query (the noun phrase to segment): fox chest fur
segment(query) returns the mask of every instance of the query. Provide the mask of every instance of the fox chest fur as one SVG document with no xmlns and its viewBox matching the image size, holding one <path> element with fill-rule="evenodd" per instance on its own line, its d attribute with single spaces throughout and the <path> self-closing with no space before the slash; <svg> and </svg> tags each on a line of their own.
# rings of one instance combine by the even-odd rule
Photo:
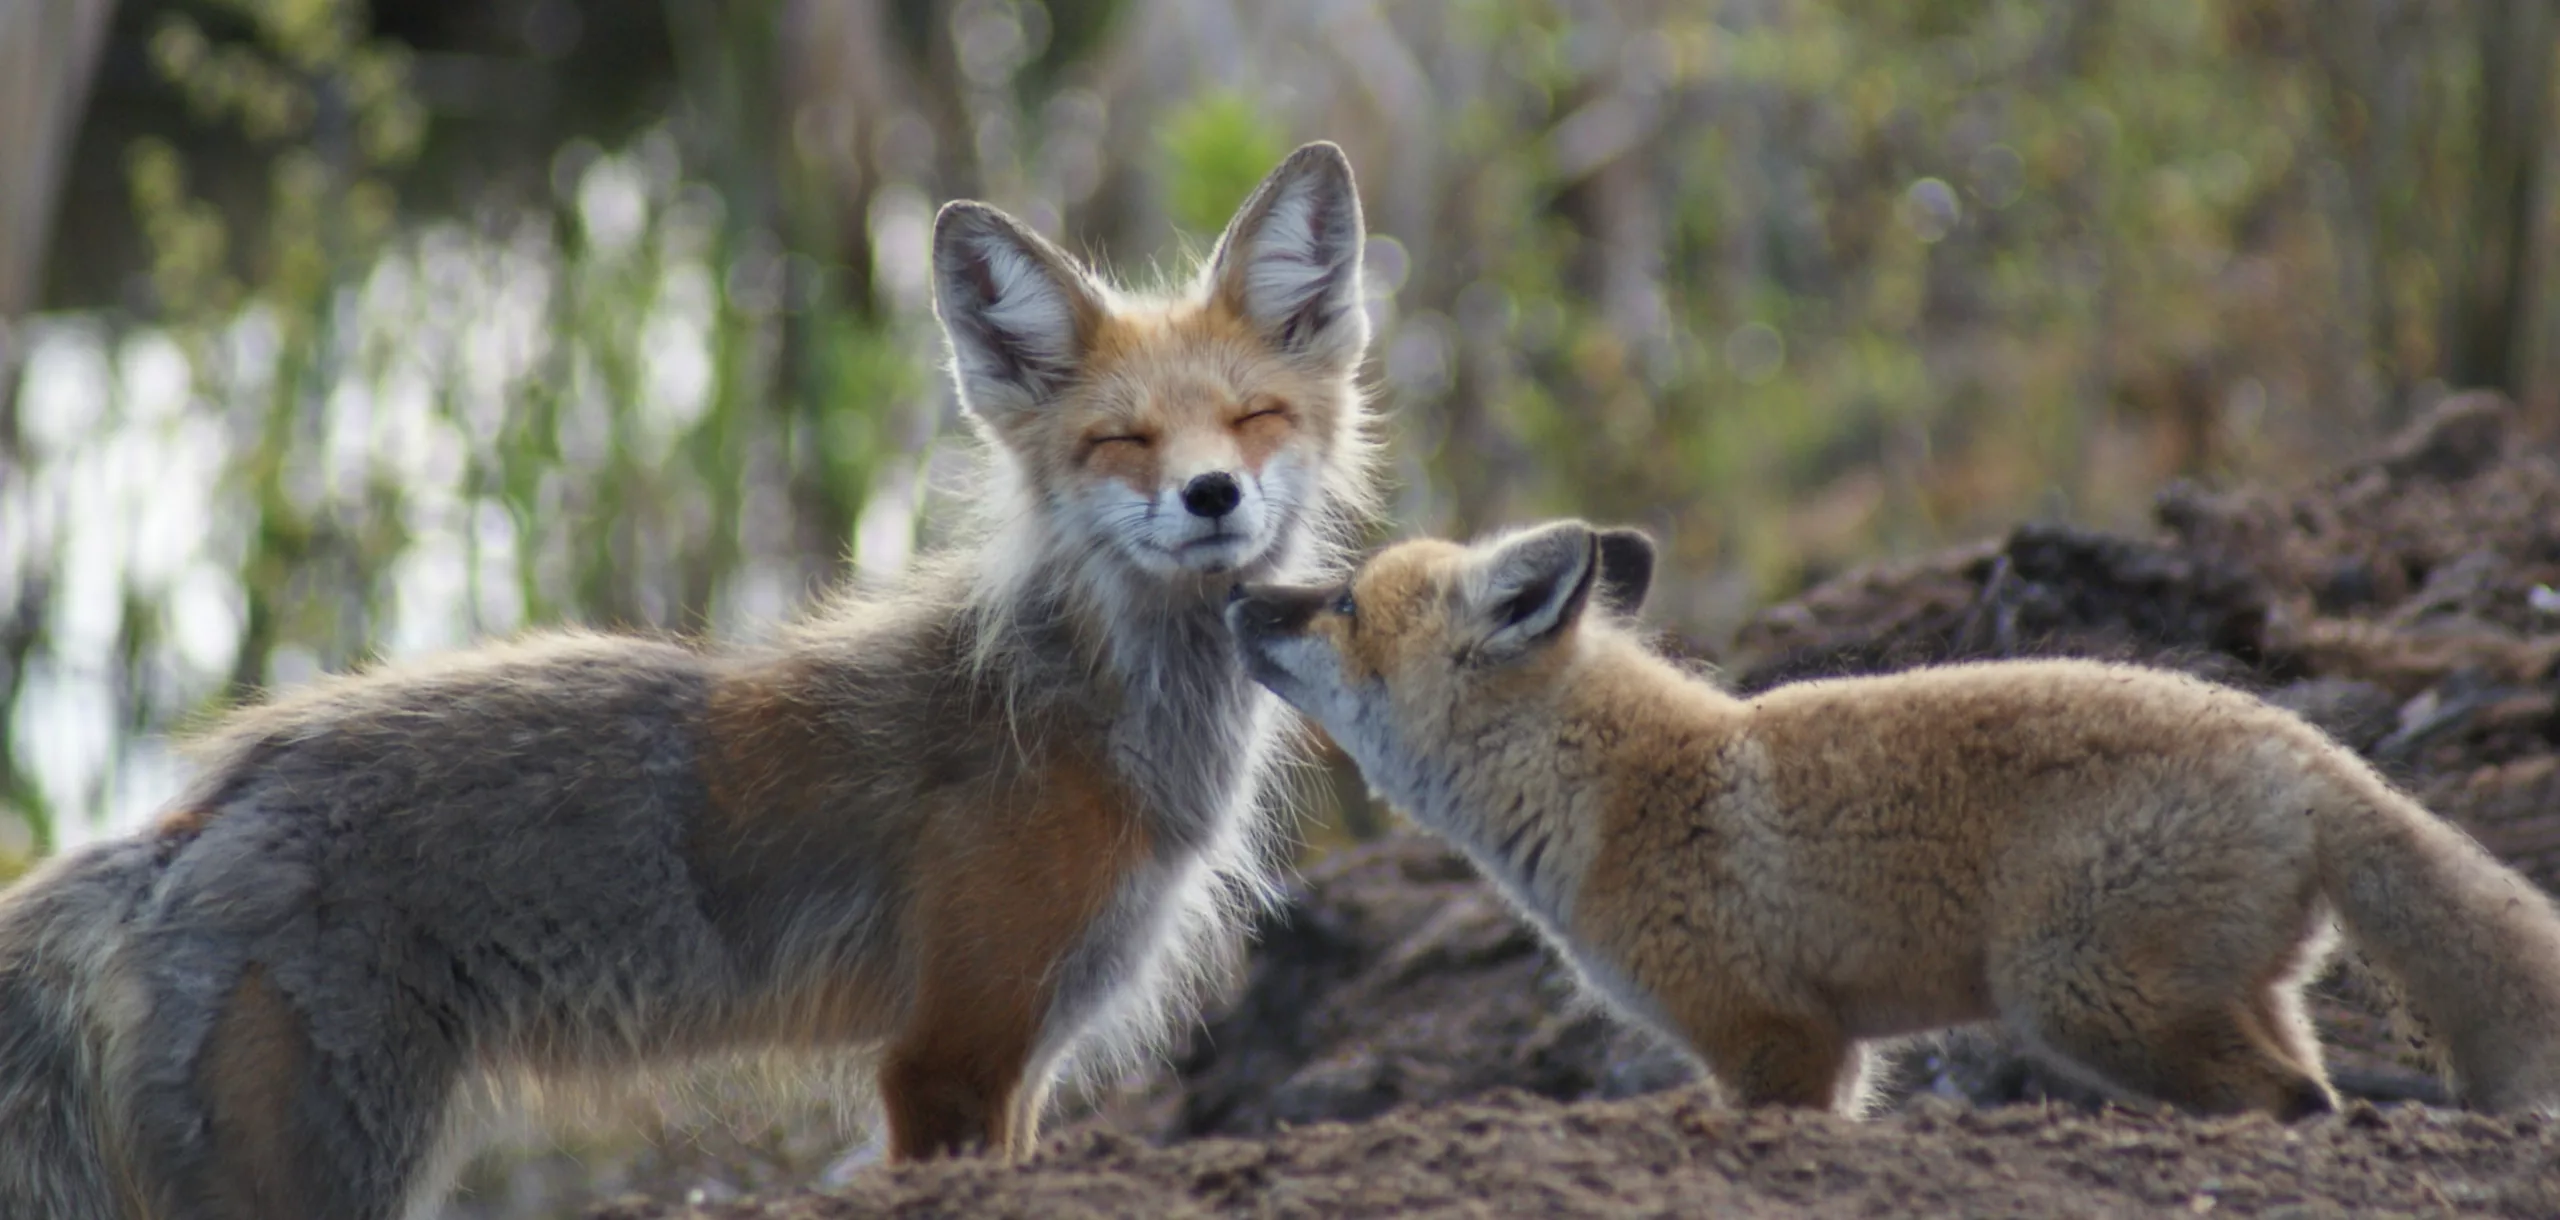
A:
<svg viewBox="0 0 2560 1220">
<path fill-rule="evenodd" d="M 825 646 L 804 645 L 719 673 L 707 699 L 705 772 L 712 815 L 692 846 L 714 915 L 771 979 L 835 986 L 827 958 L 867 944 L 866 962 L 908 962 L 956 947 L 1020 957 L 1020 968 L 1051 981 L 1047 1003 L 1068 1009 L 1090 1004 L 1168 935 L 1204 933 L 1222 899 L 1219 877 L 1255 884 L 1251 826 L 1277 706 L 1234 673 L 1214 624 L 1170 618 L 1138 624 L 1156 635 L 1148 682 L 1093 682 L 1063 621 L 1027 624 L 1003 673 L 971 671 L 969 642 L 950 623 L 851 633 Z M 859 988 L 876 1002 L 915 1001 L 912 983 Z"/>
</svg>

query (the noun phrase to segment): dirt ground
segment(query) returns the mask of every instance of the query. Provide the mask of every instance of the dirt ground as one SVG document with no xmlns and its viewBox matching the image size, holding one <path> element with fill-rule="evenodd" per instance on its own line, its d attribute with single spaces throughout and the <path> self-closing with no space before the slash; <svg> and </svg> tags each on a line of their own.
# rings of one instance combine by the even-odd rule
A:
<svg viewBox="0 0 2560 1220">
<path fill-rule="evenodd" d="M 1887 1112 L 1868 1122 L 1722 1109 L 1681 1059 L 1589 1009 L 1545 950 L 1457 858 L 1408 832 L 1335 855 L 1307 872 L 1290 902 L 1263 927 L 1248 979 L 1161 1074 L 1065 1120 L 1041 1157 L 1023 1168 L 972 1162 L 834 1172 L 832 1192 L 691 1205 L 677 1198 L 718 1199 L 792 1178 L 695 1161 L 629 1180 L 654 1192 L 592 1213 L 617 1218 L 692 1216 L 1737 1214 L 1742 1215 L 2105 1215 L 2168 1211 L 2265 1216 L 2447 1214 L 2560 1217 L 2560 1122 L 2496 1120 L 2428 1106 L 2442 1091 L 2394 1036 L 2375 991 L 2349 964 L 2321 983 L 2313 1006 L 2349 1111 L 2295 1127 L 2106 1110 L 1980 1029 L 1909 1045 L 1891 1055 Z M 2491 397 L 2455 397 L 2369 459 L 2290 492 L 2164 490 L 2148 537 L 2041 524 L 1921 560 L 1856 571 L 1760 615 L 1714 660 L 1737 688 L 1962 657 L 2074 653 L 2174 665 L 2259 691 L 2321 724 L 2547 887 L 2560 886 L 2560 444 Z"/>
<path fill-rule="evenodd" d="M 1203 1217 L 1572 1216 L 1725 1215 L 1753 1217 L 1942 1215 L 2048 1217 L 2179 1213 L 2291 1218 L 2472 1215 L 2545 1218 L 2560 1214 L 2560 1128 L 2547 1121 L 2509 1121 L 2405 1105 L 2382 1110 L 2358 1102 L 2344 1114 L 2288 1128 L 2262 1118 L 2210 1121 L 2022 1106 L 1980 1111 L 1940 1099 L 1869 1123 L 1785 1112 L 1734 1112 L 1695 1087 L 1631 1100 L 1564 1104 L 1514 1091 L 1366 1122 L 1299 1126 L 1265 1139 L 1211 1138 L 1159 1148 L 1125 1135 L 1080 1130 L 1024 1168 L 953 1162 L 873 1171 L 836 1193 L 677 1209 L 639 1202 L 605 1207 L 593 1215 L 614 1220 L 672 1217 L 790 1220 L 879 1216 Z"/>
</svg>

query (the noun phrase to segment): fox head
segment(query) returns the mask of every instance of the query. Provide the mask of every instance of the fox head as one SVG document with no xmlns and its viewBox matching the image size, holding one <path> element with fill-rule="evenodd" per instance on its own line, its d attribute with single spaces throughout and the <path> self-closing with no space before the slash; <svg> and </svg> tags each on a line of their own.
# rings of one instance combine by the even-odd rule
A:
<svg viewBox="0 0 2560 1220">
<path fill-rule="evenodd" d="M 1391 797 L 1399 797 L 1393 777 L 1412 765 L 1415 746 L 1448 738 L 1465 715 L 1517 706 L 1523 694 L 1547 689 L 1569 662 L 1593 600 L 1611 614 L 1631 614 L 1641 605 L 1652 579 L 1655 549 L 1645 533 L 1564 520 L 1466 546 L 1438 540 L 1415 540 L 1388 548 L 1367 561 L 1343 584 L 1326 587 L 1257 584 L 1238 586 L 1225 613 L 1248 675 L 1321 725 Z"/>
<path fill-rule="evenodd" d="M 992 206 L 966 201 L 946 205 L 936 220 L 933 253 L 935 307 L 949 343 L 960 402 L 1017 473 L 1019 486 L 1065 553 L 1100 557 L 1163 579 L 1231 578 L 1285 571 L 1327 509 L 1360 497 L 1363 444 L 1355 375 L 1370 334 L 1361 296 L 1363 220 L 1349 165 L 1339 147 L 1316 142 L 1289 156 L 1242 205 L 1189 290 L 1169 300 L 1143 300 L 1116 293 L 1047 241 Z"/>
</svg>

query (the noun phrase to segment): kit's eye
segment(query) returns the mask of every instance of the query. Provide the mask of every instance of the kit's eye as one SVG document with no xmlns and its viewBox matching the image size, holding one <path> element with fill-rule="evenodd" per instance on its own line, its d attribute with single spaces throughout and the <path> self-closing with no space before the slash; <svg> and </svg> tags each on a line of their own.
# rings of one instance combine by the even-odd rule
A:
<svg viewBox="0 0 2560 1220">
<path fill-rule="evenodd" d="M 1151 438 L 1143 434 L 1108 434 L 1089 437 L 1087 443 L 1089 447 L 1096 448 L 1116 444 L 1132 446 L 1143 449 L 1151 445 Z"/>
<path fill-rule="evenodd" d="M 1330 610 L 1337 615 L 1346 618 L 1356 618 L 1356 603 L 1352 593 L 1347 589 L 1337 595 Z"/>
</svg>

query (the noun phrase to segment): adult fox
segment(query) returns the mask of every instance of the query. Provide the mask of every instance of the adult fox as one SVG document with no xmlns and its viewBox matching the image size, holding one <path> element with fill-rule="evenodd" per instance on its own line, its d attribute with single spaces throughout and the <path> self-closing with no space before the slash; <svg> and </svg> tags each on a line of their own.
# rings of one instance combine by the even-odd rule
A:
<svg viewBox="0 0 2560 1220">
<path fill-rule="evenodd" d="M 1655 654 L 1615 619 L 1640 605 L 1654 566 L 1644 535 L 1565 522 L 1467 547 L 1427 539 L 1385 550 L 1342 586 L 1248 586 L 1228 612 L 1249 672 L 1321 724 L 1388 798 L 1461 846 L 1616 1008 L 1686 1044 L 1743 1103 L 1859 1109 L 1863 1102 L 1861 1041 L 1996 1017 L 2061 1065 L 2104 1087 L 2207 1112 L 2312 1113 L 2335 1105 L 2299 994 L 2327 957 L 2335 920 L 2394 981 L 2439 1043 L 2462 1099 L 2492 1111 L 2560 1104 L 2560 920 L 2550 899 L 2299 718 L 2245 694 L 2162 671 L 2076 661 L 1997 662 L 1789 685 L 1741 700 Z"/>
<path fill-rule="evenodd" d="M 1237 908 L 1263 890 L 1256 813 L 1282 710 L 1238 671 L 1219 614 L 1230 584 L 1242 577 L 1306 578 L 1339 558 L 1341 526 L 1372 497 L 1370 444 L 1355 372 L 1368 338 L 1361 286 L 1363 223 L 1347 159 L 1330 143 L 1291 155 L 1243 205 L 1193 285 L 1165 298 L 1123 297 L 998 210 L 965 201 L 943 209 L 933 232 L 934 295 L 960 397 L 990 454 L 978 540 L 932 559 L 895 593 L 836 599 L 771 647 L 712 650 L 604 634 L 551 634 L 321 683 L 231 716 L 202 746 L 203 772 L 154 830 L 58 858 L 0 898 L 0 1217 L 380 1218 L 434 1205 L 468 1141 L 466 1091 L 489 1075 L 608 1075 L 700 1053 L 781 1048 L 875 1052 L 892 1156 L 1031 1148 L 1049 1084 L 1070 1058 L 1134 1047 L 1218 953 Z"/>
</svg>

